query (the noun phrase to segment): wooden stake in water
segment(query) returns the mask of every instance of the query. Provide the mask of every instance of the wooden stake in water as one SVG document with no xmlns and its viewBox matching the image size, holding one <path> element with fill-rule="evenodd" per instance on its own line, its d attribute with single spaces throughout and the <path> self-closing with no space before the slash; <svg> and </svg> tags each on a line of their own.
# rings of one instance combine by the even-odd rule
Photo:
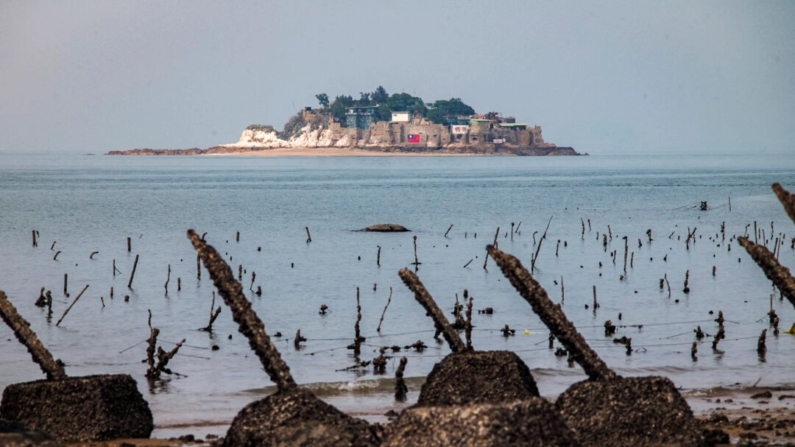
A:
<svg viewBox="0 0 795 447">
<path fill-rule="evenodd" d="M 383 311 L 377 328 L 377 332 L 380 333 L 381 327 L 385 314 L 386 311 L 388 307 L 391 302 L 392 291 L 392 287 L 390 287 L 390 291 L 387 303 L 386 304 Z"/>
<path fill-rule="evenodd" d="M 134 277 L 137 266 L 139 255 L 136 255 L 134 262 L 134 263 L 130 277 L 127 285 L 130 290 Z"/>
<path fill-rule="evenodd" d="M 167 271 L 167 279 L 164 285 L 165 291 L 165 295 L 168 296 L 168 285 L 170 281 L 170 277 L 171 269 L 170 264 L 168 264 Z"/>
<path fill-rule="evenodd" d="M 55 327 L 59 326 L 62 321 L 71 309 L 76 303 L 85 291 L 89 286 L 90 285 L 86 285 L 76 297 L 57 322 Z"/>
<path fill-rule="evenodd" d="M 445 238 L 447 238 L 448 234 L 451 230 L 453 228 L 453 224 L 451 224 L 448 228 L 444 235 Z"/>
<path fill-rule="evenodd" d="M 306 232 L 307 236 L 306 244 L 307 243 L 311 243 L 312 241 L 311 235 L 309 230 L 307 225 L 307 227 L 305 227 Z"/>
<path fill-rule="evenodd" d="M 496 247 L 497 241 L 497 240 L 500 228 L 498 227 L 497 227 L 494 238 L 493 242 L 493 246 L 494 244 Z M 483 269 L 486 269 L 488 260 L 488 253 L 486 253 L 486 255 L 484 258 L 484 262 Z"/>
</svg>

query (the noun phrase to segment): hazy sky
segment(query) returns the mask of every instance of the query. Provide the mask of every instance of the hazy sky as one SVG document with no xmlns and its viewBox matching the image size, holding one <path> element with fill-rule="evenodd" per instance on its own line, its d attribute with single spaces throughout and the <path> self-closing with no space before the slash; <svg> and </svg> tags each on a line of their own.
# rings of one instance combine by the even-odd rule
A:
<svg viewBox="0 0 795 447">
<path fill-rule="evenodd" d="M 271 124 L 279 128 L 302 106 L 316 105 L 315 93 L 355 95 L 383 85 L 389 93 L 405 91 L 429 101 L 459 97 L 480 112 L 497 111 L 543 127 L 546 140 L 592 154 L 685 153 L 723 154 L 795 153 L 795 1 L 684 1 L 534 2 L 525 0 L 475 1 L 214 1 L 57 1 L 0 0 L 0 150 L 104 152 L 112 149 L 205 147 L 237 140 L 244 127 L 252 123 Z"/>
</svg>

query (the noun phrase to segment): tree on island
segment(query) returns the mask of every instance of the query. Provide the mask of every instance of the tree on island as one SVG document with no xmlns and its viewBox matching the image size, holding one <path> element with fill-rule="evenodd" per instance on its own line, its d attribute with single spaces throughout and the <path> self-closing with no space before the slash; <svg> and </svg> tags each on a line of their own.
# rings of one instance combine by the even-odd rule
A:
<svg viewBox="0 0 795 447">
<path fill-rule="evenodd" d="M 319 102 L 319 103 L 324 109 L 328 108 L 329 104 L 330 104 L 328 95 L 326 93 L 323 93 L 315 95 Z"/>
<path fill-rule="evenodd" d="M 414 116 L 422 116 L 437 124 L 448 124 L 448 117 L 462 115 L 467 116 L 475 114 L 474 109 L 466 104 L 459 98 L 452 98 L 448 100 L 437 100 L 429 110 L 423 99 L 406 93 L 394 93 L 390 96 L 383 86 L 379 85 L 373 92 L 360 92 L 360 98 L 355 101 L 351 95 L 341 95 L 336 97 L 333 102 L 329 102 L 329 97 L 325 92 L 315 95 L 325 114 L 329 119 L 345 125 L 347 109 L 353 107 L 376 107 L 375 121 L 390 121 L 392 112 L 409 112 Z"/>
</svg>

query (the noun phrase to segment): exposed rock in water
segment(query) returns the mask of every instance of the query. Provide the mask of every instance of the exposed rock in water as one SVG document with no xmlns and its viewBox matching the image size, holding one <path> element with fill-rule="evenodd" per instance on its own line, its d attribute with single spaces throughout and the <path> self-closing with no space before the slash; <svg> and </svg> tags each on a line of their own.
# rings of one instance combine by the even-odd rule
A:
<svg viewBox="0 0 795 447">
<path fill-rule="evenodd" d="M 495 403 L 526 399 L 540 396 L 537 387 L 528 367 L 515 353 L 507 351 L 494 351 L 478 352 L 452 353 L 435 365 L 422 386 L 417 406 L 437 406 L 460 405 L 480 403 Z"/>
<path fill-rule="evenodd" d="M 365 228 L 359 231 L 374 232 L 407 232 L 411 230 L 409 230 L 403 226 L 398 224 L 375 224 Z"/>
<path fill-rule="evenodd" d="M 223 445 L 227 447 L 284 446 L 347 446 L 354 447 L 377 446 L 380 442 L 382 429 L 363 420 L 351 417 L 319 399 L 309 391 L 301 388 L 293 388 L 286 391 L 280 391 L 246 406 L 236 415 L 228 431 Z"/>
<path fill-rule="evenodd" d="M 542 398 L 534 397 L 526 400 L 509 402 L 498 404 L 480 404 L 460 406 L 432 407 L 416 407 L 405 410 L 396 421 L 386 428 L 386 435 L 382 447 L 422 446 L 427 447 L 476 446 L 562 446 L 575 447 L 580 445 L 572 432 L 564 423 L 551 404 Z M 617 445 L 631 445 L 621 443 Z"/>
<path fill-rule="evenodd" d="M 558 397 L 555 405 L 565 423 L 575 434 L 584 446 L 602 447 L 621 445 L 666 446 L 694 447 L 704 445 L 700 427 L 687 403 L 669 379 L 662 377 L 642 377 L 638 378 L 625 378 L 607 381 L 584 381 L 576 383 Z"/>
<path fill-rule="evenodd" d="M 45 380 L 14 384 L 5 388 L 0 406 L 0 418 L 19 424 L 30 430 L 45 432 L 63 442 L 78 441 L 84 442 L 128 438 L 148 438 L 153 430 L 153 417 L 148 405 L 138 390 L 135 380 L 128 374 L 114 375 L 101 375 L 69 378 L 51 381 Z"/>
</svg>

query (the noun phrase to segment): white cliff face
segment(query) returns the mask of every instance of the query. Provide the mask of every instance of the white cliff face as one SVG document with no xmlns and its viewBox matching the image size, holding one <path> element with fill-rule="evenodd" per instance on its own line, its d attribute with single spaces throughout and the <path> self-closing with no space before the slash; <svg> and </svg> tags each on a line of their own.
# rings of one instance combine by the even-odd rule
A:
<svg viewBox="0 0 795 447">
<path fill-rule="evenodd" d="M 244 130 L 238 142 L 230 144 L 223 144 L 224 147 L 267 148 L 306 148 L 342 146 L 347 146 L 349 141 L 347 136 L 340 138 L 332 131 L 321 127 L 312 131 L 309 124 L 301 129 L 299 134 L 287 140 L 280 139 L 275 131 L 268 132 L 261 130 L 252 130 L 248 129 Z"/>
<path fill-rule="evenodd" d="M 227 147 L 254 147 L 269 148 L 290 147 L 287 141 L 279 139 L 276 132 L 268 132 L 261 130 L 252 130 L 246 129 L 243 132 L 238 142 L 236 143 L 221 145 Z"/>
</svg>

